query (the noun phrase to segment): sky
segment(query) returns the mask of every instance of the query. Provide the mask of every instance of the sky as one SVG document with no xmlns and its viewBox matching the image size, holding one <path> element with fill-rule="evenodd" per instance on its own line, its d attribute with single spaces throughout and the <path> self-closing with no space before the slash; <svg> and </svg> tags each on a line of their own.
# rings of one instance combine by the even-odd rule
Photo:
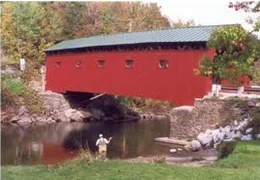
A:
<svg viewBox="0 0 260 180">
<path fill-rule="evenodd" d="M 239 0 L 142 0 L 142 2 L 156 2 L 160 7 L 161 5 L 161 10 L 162 14 L 167 16 L 170 20 L 175 21 L 179 19 L 186 21 L 189 20 L 194 20 L 196 25 L 198 24 L 203 25 L 209 25 L 230 24 L 241 24 L 244 28 L 248 30 L 252 30 L 250 25 L 246 24 L 245 18 L 249 15 L 241 11 L 235 11 L 234 9 L 228 8 L 229 2 L 235 2 Z"/>
<path fill-rule="evenodd" d="M 252 18 L 253 14 L 245 13 L 242 11 L 235 11 L 234 9 L 228 8 L 229 2 L 246 1 L 250 0 L 101 0 L 104 1 L 132 1 L 153 2 L 157 3 L 161 7 L 161 11 L 163 15 L 167 16 L 170 20 L 175 21 L 181 20 L 185 21 L 192 20 L 195 22 L 195 25 L 211 25 L 234 24 L 241 24 L 246 30 L 250 31 L 252 30 L 252 26 L 246 23 L 245 19 L 250 15 Z M 80 1 L 78 0 L 67 0 L 70 1 Z M 91 0 L 94 1 L 101 1 L 99 0 Z M 66 0 L 59 0 L 62 1 L 68 1 Z M 52 1 L 48 0 L 46 1 Z"/>
</svg>

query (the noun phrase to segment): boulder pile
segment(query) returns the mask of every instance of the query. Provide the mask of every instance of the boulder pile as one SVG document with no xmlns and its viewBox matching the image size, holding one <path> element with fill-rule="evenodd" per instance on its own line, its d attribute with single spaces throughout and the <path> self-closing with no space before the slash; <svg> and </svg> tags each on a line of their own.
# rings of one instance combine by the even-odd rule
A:
<svg viewBox="0 0 260 180">
<path fill-rule="evenodd" d="M 197 137 L 197 139 L 190 142 L 189 146 L 192 151 L 197 151 L 201 149 L 202 147 L 207 148 L 216 148 L 218 144 L 222 143 L 220 142 L 234 141 L 238 140 L 245 141 L 253 140 L 254 139 L 252 138 L 260 139 L 260 134 L 257 134 L 253 137 L 252 132 L 253 132 L 253 128 L 247 128 L 248 123 L 253 120 L 250 118 L 245 118 L 243 121 L 239 122 L 235 121 L 231 124 L 224 127 L 220 127 L 216 129 L 212 130 L 207 129 L 205 132 L 201 132 Z"/>
</svg>

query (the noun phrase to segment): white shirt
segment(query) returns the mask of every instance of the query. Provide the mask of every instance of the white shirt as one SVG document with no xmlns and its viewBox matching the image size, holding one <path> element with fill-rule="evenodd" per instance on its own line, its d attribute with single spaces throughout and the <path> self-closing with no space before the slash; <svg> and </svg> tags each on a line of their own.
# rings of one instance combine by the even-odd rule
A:
<svg viewBox="0 0 260 180">
<path fill-rule="evenodd" d="M 99 143 L 102 142 L 102 141 L 106 143 L 104 145 L 109 143 L 107 139 L 102 137 L 100 138 L 96 141 L 96 146 L 101 145 L 103 145 Z"/>
</svg>

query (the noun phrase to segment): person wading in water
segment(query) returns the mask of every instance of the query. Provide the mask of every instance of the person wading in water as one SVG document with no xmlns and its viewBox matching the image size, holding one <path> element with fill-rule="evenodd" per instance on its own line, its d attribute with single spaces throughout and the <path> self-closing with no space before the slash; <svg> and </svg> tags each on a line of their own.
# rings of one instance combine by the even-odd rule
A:
<svg viewBox="0 0 260 180">
<path fill-rule="evenodd" d="M 96 142 L 96 146 L 98 146 L 98 149 L 99 155 L 102 159 L 106 159 L 107 149 L 107 144 L 109 144 L 112 139 L 112 137 L 110 137 L 107 141 L 106 137 L 105 139 L 101 133 L 99 136 L 99 138 Z"/>
</svg>

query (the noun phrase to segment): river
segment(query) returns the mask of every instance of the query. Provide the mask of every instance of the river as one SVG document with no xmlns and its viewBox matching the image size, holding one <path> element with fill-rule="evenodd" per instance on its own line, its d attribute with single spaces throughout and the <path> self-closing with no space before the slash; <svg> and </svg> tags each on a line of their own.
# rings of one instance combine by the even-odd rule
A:
<svg viewBox="0 0 260 180">
<path fill-rule="evenodd" d="M 170 121 L 166 119 L 164 120 L 141 121 L 135 122 L 113 123 L 104 123 L 100 122 L 92 123 L 81 123 L 77 122 L 71 123 L 43 124 L 39 124 L 23 126 L 15 125 L 1 125 L 1 165 L 28 165 L 43 164 L 47 165 L 61 162 L 74 157 L 78 155 L 79 146 L 89 150 L 94 154 L 97 150 L 95 143 L 100 133 L 102 133 L 106 138 L 113 137 L 108 149 L 107 157 L 110 159 L 121 159 L 132 158 L 142 156 L 147 156 L 168 154 L 171 147 L 153 141 L 155 137 L 169 137 L 170 131 Z"/>
</svg>

